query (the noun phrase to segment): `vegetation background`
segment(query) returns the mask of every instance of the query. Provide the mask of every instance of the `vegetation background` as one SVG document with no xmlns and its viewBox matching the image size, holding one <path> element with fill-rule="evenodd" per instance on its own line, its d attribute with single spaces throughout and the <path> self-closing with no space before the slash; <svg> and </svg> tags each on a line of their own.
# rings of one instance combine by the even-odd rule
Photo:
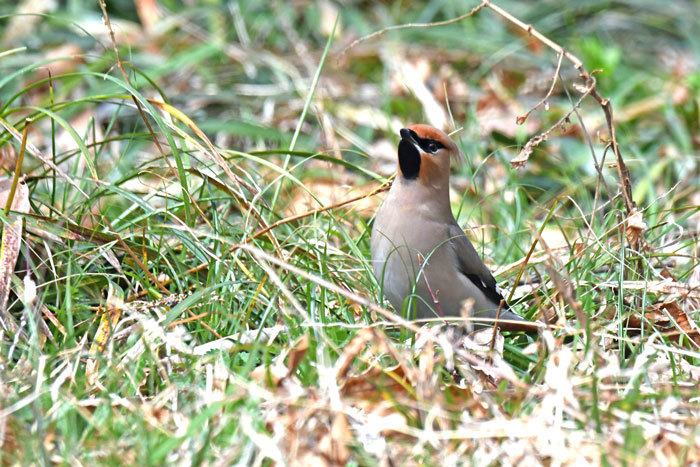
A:
<svg viewBox="0 0 700 467">
<path fill-rule="evenodd" d="M 353 44 L 356 39 L 390 26 L 447 21 L 469 13 L 478 1 L 383 1 L 107 0 L 108 25 L 98 1 L 25 0 L 0 3 L 0 152 L 3 235 L 0 268 L 0 456 L 2 464 L 343 464 L 570 463 L 664 465 L 700 462 L 700 366 L 698 237 L 700 222 L 700 5 L 693 1 L 498 1 L 496 5 L 578 57 L 595 79 L 597 92 L 612 103 L 615 133 L 637 209 L 626 199 L 605 113 L 572 63 L 489 5 L 458 21 L 386 31 Z M 392 321 L 368 262 L 371 219 L 394 170 L 399 127 L 422 121 L 453 131 L 469 162 L 453 175 L 454 211 L 521 315 L 548 324 L 539 335 L 484 333 L 458 340 L 453 327 L 421 328 Z M 11 180 L 15 173 L 24 179 L 13 191 Z M 527 143 L 543 133 L 547 141 Z"/>
</svg>

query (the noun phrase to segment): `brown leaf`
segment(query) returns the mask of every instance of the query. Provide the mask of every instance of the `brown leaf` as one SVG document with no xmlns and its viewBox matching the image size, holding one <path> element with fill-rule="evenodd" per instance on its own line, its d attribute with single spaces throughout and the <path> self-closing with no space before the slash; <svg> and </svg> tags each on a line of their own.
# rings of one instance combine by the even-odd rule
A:
<svg viewBox="0 0 700 467">
<path fill-rule="evenodd" d="M 667 328 L 671 323 L 670 318 L 663 310 L 663 304 L 655 304 L 648 307 L 644 314 L 644 318 L 650 322 L 656 327 Z M 627 322 L 627 328 L 637 328 L 641 329 L 642 325 L 642 320 L 640 314 L 634 313 L 629 318 Z"/>
<path fill-rule="evenodd" d="M 370 342 L 374 339 L 374 331 L 369 328 L 360 330 L 357 334 L 344 348 L 343 352 L 338 359 L 336 363 L 337 371 L 337 379 L 340 380 L 345 378 L 355 358 L 366 346 Z"/>
<path fill-rule="evenodd" d="M 692 340 L 696 346 L 700 347 L 700 327 L 688 315 L 680 304 L 679 300 L 672 300 L 660 304 L 661 308 L 670 314 L 675 321 L 675 325 L 680 328 L 680 332 L 670 334 L 673 335 L 677 335 L 679 342 L 682 335 L 683 335 Z"/>
<path fill-rule="evenodd" d="M 544 135 L 539 135 L 530 139 L 523 148 L 518 155 L 510 161 L 512 168 L 518 169 L 524 167 L 529 159 L 530 156 L 536 147 L 548 138 Z"/>
<path fill-rule="evenodd" d="M 9 297 L 11 280 L 20 251 L 23 228 L 23 218 L 15 214 L 10 214 L 9 221 L 3 226 L 2 241 L 0 248 L 0 325 L 10 331 L 15 332 L 19 329 L 14 318 L 7 311 L 7 305 Z M 11 210 L 27 214 L 30 210 L 28 186 L 22 182 L 17 185 L 11 204 Z M 4 209 L 9 199 L 12 185 L 12 179 L 7 178 L 0 181 L 0 209 Z"/>
<path fill-rule="evenodd" d="M 396 397 L 407 392 L 407 388 L 411 387 L 401 366 L 397 365 L 390 368 L 384 368 L 377 366 L 372 366 L 360 375 L 350 377 L 340 386 L 340 391 L 343 396 L 359 399 L 376 401 L 382 399 L 383 395 L 391 395 L 391 397 Z"/>
<path fill-rule="evenodd" d="M 291 374 L 295 372 L 298 366 L 303 359 L 308 349 L 309 345 L 309 339 L 308 335 L 304 335 L 295 345 L 293 349 L 290 350 L 288 357 L 287 365 L 288 373 Z"/>
<path fill-rule="evenodd" d="M 642 213 L 635 207 L 629 214 L 625 222 L 627 238 L 628 242 L 632 245 L 638 245 L 639 240 L 642 234 L 647 228 L 647 226 L 643 220 Z"/>
<path fill-rule="evenodd" d="M 251 377 L 259 383 L 265 384 L 269 387 L 276 388 L 281 384 L 283 380 L 293 374 L 300 363 L 303 359 L 309 346 L 309 340 L 308 335 L 304 335 L 292 348 L 281 354 L 276 357 L 271 365 L 264 364 L 257 367 L 251 372 Z M 287 364 L 284 364 L 284 359 L 288 357 Z"/>
<path fill-rule="evenodd" d="M 13 144 L 6 143 L 0 147 L 0 169 L 6 170 L 9 172 L 14 172 L 17 159 L 17 152 Z"/>
<path fill-rule="evenodd" d="M 319 443 L 319 450 L 330 463 L 332 465 L 345 465 L 349 459 L 350 453 L 348 446 L 353 438 L 345 413 L 339 412 L 335 416 L 329 433 L 323 436 Z"/>
</svg>

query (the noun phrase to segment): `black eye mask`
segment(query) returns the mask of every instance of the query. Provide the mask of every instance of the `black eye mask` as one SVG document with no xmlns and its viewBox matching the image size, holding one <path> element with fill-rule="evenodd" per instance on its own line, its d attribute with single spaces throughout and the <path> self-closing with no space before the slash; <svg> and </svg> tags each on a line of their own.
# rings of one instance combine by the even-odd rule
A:
<svg viewBox="0 0 700 467">
<path fill-rule="evenodd" d="M 419 146 L 423 151 L 427 153 L 432 154 L 445 147 L 441 142 L 433 139 L 423 138 L 419 137 L 413 130 L 408 130 L 412 138 Z"/>
<path fill-rule="evenodd" d="M 419 137 L 415 131 L 408 129 L 403 129 L 400 131 L 401 139 L 398 149 L 399 165 L 404 178 L 409 179 L 414 179 L 418 177 L 421 163 L 420 153 L 416 147 L 416 145 L 424 152 L 428 154 L 433 154 L 441 149 L 445 148 L 444 144 L 437 140 Z"/>
</svg>

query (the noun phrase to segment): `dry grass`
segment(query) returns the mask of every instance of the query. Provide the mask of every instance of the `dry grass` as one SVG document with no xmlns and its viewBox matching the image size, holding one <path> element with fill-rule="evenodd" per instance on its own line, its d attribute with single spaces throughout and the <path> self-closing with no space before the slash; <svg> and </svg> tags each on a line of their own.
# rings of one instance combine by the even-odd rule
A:
<svg viewBox="0 0 700 467">
<path fill-rule="evenodd" d="M 0 58 L 0 164 L 9 177 L 0 181 L 4 225 L 0 263 L 0 460 L 4 464 L 357 464 L 597 464 L 672 465 L 700 462 L 700 366 L 698 237 L 700 222 L 698 31 L 690 2 L 659 6 L 652 2 L 589 3 L 585 6 L 483 2 L 375 4 L 216 2 L 184 8 L 164 1 L 113 1 L 103 5 L 110 21 L 103 25 L 100 4 L 26 2 L 0 7 L 0 31 L 6 44 Z M 368 228 L 395 166 L 396 130 L 418 120 L 453 130 L 470 163 L 454 172 L 454 210 L 521 314 L 544 324 L 538 336 L 482 332 L 463 337 L 457 323 L 408 323 L 386 310 L 368 262 Z M 12 194 L 12 175 L 24 180 Z"/>
</svg>

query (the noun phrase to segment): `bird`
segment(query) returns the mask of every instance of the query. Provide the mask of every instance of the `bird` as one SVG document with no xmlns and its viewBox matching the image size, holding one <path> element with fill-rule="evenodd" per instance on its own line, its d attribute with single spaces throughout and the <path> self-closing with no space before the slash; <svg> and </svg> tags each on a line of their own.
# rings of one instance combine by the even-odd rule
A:
<svg viewBox="0 0 700 467">
<path fill-rule="evenodd" d="M 400 141 L 398 145 L 398 172 L 387 196 L 377 212 L 371 232 L 371 254 L 373 271 L 385 296 L 399 314 L 407 304 L 407 318 L 414 319 L 460 317 L 466 301 L 470 300 L 474 328 L 492 326 L 497 316 L 500 329 L 507 331 L 536 331 L 538 325 L 521 317 L 512 311 L 504 299 L 495 279 L 454 217 L 451 208 L 449 194 L 450 160 L 460 158 L 461 152 L 449 136 L 441 130 L 425 124 L 414 124 L 400 130 Z"/>
</svg>

